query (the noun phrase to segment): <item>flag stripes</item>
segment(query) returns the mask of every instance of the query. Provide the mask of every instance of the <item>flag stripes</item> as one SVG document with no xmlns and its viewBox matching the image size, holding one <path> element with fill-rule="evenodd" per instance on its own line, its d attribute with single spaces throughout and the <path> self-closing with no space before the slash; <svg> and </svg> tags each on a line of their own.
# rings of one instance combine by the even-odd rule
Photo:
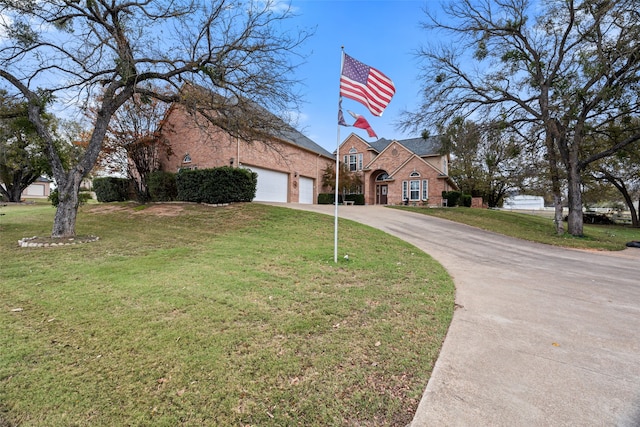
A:
<svg viewBox="0 0 640 427">
<path fill-rule="evenodd" d="M 386 76 L 378 70 L 358 61 L 344 53 L 344 58 L 341 76 L 340 77 L 340 95 L 361 103 L 366 106 L 373 115 L 380 117 L 387 106 L 395 93 L 395 87 L 392 81 Z"/>
</svg>

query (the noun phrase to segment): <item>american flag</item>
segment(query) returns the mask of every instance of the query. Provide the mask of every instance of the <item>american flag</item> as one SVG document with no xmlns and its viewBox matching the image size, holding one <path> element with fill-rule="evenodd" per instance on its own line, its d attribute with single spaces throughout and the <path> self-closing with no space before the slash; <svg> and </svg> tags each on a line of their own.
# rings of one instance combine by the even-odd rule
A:
<svg viewBox="0 0 640 427">
<path fill-rule="evenodd" d="M 395 92 L 395 87 L 392 81 L 382 73 L 376 69 L 356 60 L 345 53 L 340 80 L 340 95 L 359 102 L 366 106 L 373 115 L 380 117 L 391 100 Z"/>
</svg>

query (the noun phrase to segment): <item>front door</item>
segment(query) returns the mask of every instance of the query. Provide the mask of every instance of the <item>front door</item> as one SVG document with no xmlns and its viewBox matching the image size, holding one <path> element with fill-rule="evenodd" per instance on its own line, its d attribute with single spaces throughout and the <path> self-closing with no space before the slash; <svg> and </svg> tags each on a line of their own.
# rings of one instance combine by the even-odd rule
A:
<svg viewBox="0 0 640 427">
<path fill-rule="evenodd" d="M 384 184 L 384 185 L 380 184 L 376 185 L 376 204 L 380 204 L 385 205 L 387 204 L 387 199 L 388 185 Z"/>
</svg>

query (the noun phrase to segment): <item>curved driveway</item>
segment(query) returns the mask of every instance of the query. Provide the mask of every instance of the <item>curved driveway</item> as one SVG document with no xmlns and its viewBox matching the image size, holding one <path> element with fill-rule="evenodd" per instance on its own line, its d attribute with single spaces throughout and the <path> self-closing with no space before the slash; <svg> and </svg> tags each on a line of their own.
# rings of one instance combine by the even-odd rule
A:
<svg viewBox="0 0 640 427">
<path fill-rule="evenodd" d="M 618 253 L 601 253 L 564 249 L 522 241 L 433 217 L 376 206 L 340 206 L 339 216 L 375 227 L 411 243 L 432 256 L 448 270 L 456 285 L 456 310 L 441 352 L 411 426 L 640 426 L 640 249 L 631 248 Z M 308 210 L 334 215 L 334 206 L 286 204 L 291 208 Z"/>
</svg>

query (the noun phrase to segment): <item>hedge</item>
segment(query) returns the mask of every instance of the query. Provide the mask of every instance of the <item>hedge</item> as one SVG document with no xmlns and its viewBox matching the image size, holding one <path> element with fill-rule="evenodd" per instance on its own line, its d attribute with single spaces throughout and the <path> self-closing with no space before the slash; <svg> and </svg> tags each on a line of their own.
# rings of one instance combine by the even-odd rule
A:
<svg viewBox="0 0 640 427">
<path fill-rule="evenodd" d="M 93 187 L 96 197 L 99 202 L 105 202 L 124 201 L 128 200 L 129 180 L 124 178 L 106 177 L 101 178 L 95 178 L 93 181 Z"/>
<path fill-rule="evenodd" d="M 162 171 L 155 171 L 150 173 L 147 179 L 147 183 L 150 197 L 155 202 L 173 201 L 177 199 L 178 194 L 176 182 L 176 174 L 174 173 Z"/>
<path fill-rule="evenodd" d="M 335 194 L 333 193 L 319 193 L 318 196 L 318 204 L 334 204 L 335 202 Z M 342 196 L 338 194 L 338 203 L 342 203 Z"/>
<path fill-rule="evenodd" d="M 364 205 L 365 203 L 364 194 L 350 194 L 344 196 L 345 201 L 353 201 L 355 205 Z"/>
<path fill-rule="evenodd" d="M 177 199 L 183 201 L 214 204 L 251 201 L 255 197 L 257 184 L 257 173 L 243 168 L 234 168 L 226 166 L 217 168 L 180 171 L 176 176 Z"/>
</svg>

